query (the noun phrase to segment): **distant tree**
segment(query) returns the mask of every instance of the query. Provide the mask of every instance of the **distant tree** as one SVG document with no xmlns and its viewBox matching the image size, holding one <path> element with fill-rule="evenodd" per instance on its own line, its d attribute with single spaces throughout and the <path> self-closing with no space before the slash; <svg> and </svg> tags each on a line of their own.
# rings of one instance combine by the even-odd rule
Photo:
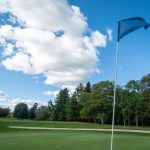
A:
<svg viewBox="0 0 150 150">
<path fill-rule="evenodd" d="M 132 123 L 136 122 L 137 127 L 139 123 L 139 111 L 140 107 L 139 103 L 140 105 L 139 92 L 139 83 L 136 81 L 134 80 L 132 80 L 128 82 L 125 86 L 125 92 L 123 100 L 123 102 L 125 102 L 124 108 L 126 112 L 128 124 L 129 126 Z"/>
<path fill-rule="evenodd" d="M 37 109 L 38 104 L 37 103 L 33 103 L 35 104 L 30 108 L 29 113 L 29 118 L 32 120 L 36 118 L 35 113 Z"/>
<path fill-rule="evenodd" d="M 48 102 L 48 106 L 49 114 L 51 112 L 54 105 L 52 101 L 53 100 L 49 100 Z"/>
<path fill-rule="evenodd" d="M 141 114 L 142 118 L 141 116 L 142 125 L 146 124 L 144 125 L 150 125 L 150 89 L 146 89 L 142 91 L 141 94 L 140 93 L 142 104 L 141 102 L 142 108 Z"/>
<path fill-rule="evenodd" d="M 9 113 L 10 113 L 10 109 L 8 108 L 0 108 L 0 117 L 8 117 Z"/>
<path fill-rule="evenodd" d="M 141 79 L 140 84 L 140 88 L 143 92 L 143 90 L 150 89 L 150 74 L 149 74 L 145 76 Z"/>
<path fill-rule="evenodd" d="M 15 118 L 22 119 L 27 119 L 28 117 L 28 108 L 27 104 L 23 103 L 20 103 L 16 105 L 14 109 L 13 115 Z"/>
<path fill-rule="evenodd" d="M 53 104 L 52 100 L 50 100 L 49 102 L 48 100 L 48 105 L 49 115 L 49 119 L 55 121 L 58 119 L 57 113 L 56 110 L 56 105 Z"/>
<path fill-rule="evenodd" d="M 80 101 L 80 99 L 82 95 L 84 92 L 84 86 L 81 82 L 76 88 L 75 91 L 77 100 Z"/>
<path fill-rule="evenodd" d="M 42 106 L 38 108 L 35 113 L 36 119 L 37 120 L 48 120 L 49 118 L 49 111 L 47 106 Z"/>
<path fill-rule="evenodd" d="M 126 125 L 136 124 L 136 126 L 138 126 L 140 122 L 142 114 L 142 102 L 140 96 L 140 86 L 138 81 L 132 80 L 130 81 L 125 85 L 123 89 L 121 89 L 121 97 L 120 106 L 122 114 L 123 120 L 123 124 Z"/>
<path fill-rule="evenodd" d="M 90 122 L 92 119 L 90 118 L 92 118 L 90 113 L 89 110 L 90 104 L 89 104 L 91 100 L 91 93 L 87 93 L 85 92 L 81 94 L 79 99 L 79 103 L 80 113 L 81 120 Z"/>
<path fill-rule="evenodd" d="M 84 85 L 81 83 L 77 86 L 76 91 L 79 92 L 83 92 L 84 90 Z"/>
<path fill-rule="evenodd" d="M 69 100 L 70 96 L 69 97 L 69 92 L 67 88 L 60 90 L 56 98 L 56 100 L 55 104 L 56 102 L 55 107 L 55 115 L 57 120 L 61 121 L 65 121 L 66 119 L 66 105 Z"/>
<path fill-rule="evenodd" d="M 121 124 L 122 126 L 123 122 L 123 117 L 122 106 L 123 94 L 124 90 L 123 87 L 119 86 L 117 86 L 116 95 L 116 99 L 115 114 L 115 123 L 119 125 Z M 112 113 L 111 116 L 108 117 L 111 118 L 109 121 L 110 124 L 112 121 Z"/>
<path fill-rule="evenodd" d="M 92 88 L 90 82 L 87 82 L 85 88 L 84 87 L 84 92 L 91 93 L 92 92 Z"/>
<path fill-rule="evenodd" d="M 79 118 L 79 106 L 76 96 L 76 94 L 74 93 L 69 100 L 66 105 L 66 119 L 69 121 L 77 121 Z"/>
<path fill-rule="evenodd" d="M 150 74 L 149 74 L 145 76 L 141 79 L 140 84 L 140 88 L 141 92 L 140 94 L 142 102 L 141 105 L 142 103 L 142 108 L 141 115 L 142 113 L 141 117 L 142 125 L 147 124 L 145 125 L 150 125 Z"/>
<path fill-rule="evenodd" d="M 140 87 L 139 83 L 137 82 L 139 81 L 131 80 L 125 85 L 125 89 L 129 91 L 130 92 L 134 92 L 139 93 Z"/>
<path fill-rule="evenodd" d="M 85 120 L 85 117 L 83 117 L 83 114 L 81 119 L 81 111 L 83 108 L 84 103 L 85 105 L 85 101 L 87 101 L 86 96 L 86 95 L 90 93 L 86 93 L 84 89 L 86 88 L 84 86 L 81 82 L 76 88 L 74 94 L 77 100 L 78 105 L 79 109 L 78 108 L 79 117 L 81 120 Z"/>
<path fill-rule="evenodd" d="M 50 120 L 77 121 L 85 121 L 98 123 L 105 124 L 103 123 L 111 124 L 112 120 L 112 110 L 113 98 L 114 86 L 114 82 L 108 81 L 103 81 L 94 84 L 92 87 L 89 81 L 85 86 L 81 83 L 76 87 L 75 91 L 71 97 L 67 89 L 60 90 L 55 100 L 55 102 L 49 101 L 48 105 L 48 109 L 50 117 Z M 148 74 L 139 81 L 132 80 L 128 82 L 125 86 L 121 86 L 117 85 L 116 96 L 115 120 L 116 124 L 120 125 L 124 124 L 125 125 L 150 125 L 150 74 Z"/>
<path fill-rule="evenodd" d="M 84 117 L 84 116 L 88 118 L 89 121 L 100 122 L 102 124 L 106 123 L 106 122 L 108 119 L 108 117 L 111 112 L 112 105 L 113 91 L 113 83 L 109 81 L 103 81 L 93 85 L 93 90 L 91 94 L 86 95 L 86 99 L 82 109 L 81 112 L 81 116 Z"/>
</svg>

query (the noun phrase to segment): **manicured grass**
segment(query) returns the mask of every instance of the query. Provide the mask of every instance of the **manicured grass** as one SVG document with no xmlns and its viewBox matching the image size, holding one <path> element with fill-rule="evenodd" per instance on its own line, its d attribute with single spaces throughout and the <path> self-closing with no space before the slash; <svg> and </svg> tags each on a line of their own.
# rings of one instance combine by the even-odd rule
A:
<svg viewBox="0 0 150 150">
<path fill-rule="evenodd" d="M 1 132 L 6 131 L 4 132 L 8 131 L 12 131 L 16 129 L 9 129 L 8 126 L 21 126 L 38 127 L 43 127 L 60 128 L 91 128 L 96 129 L 103 128 L 110 129 L 111 127 L 111 125 L 103 125 L 92 123 L 76 122 L 67 122 L 51 121 L 36 121 L 26 120 L 6 119 L 2 119 L 1 117 L 0 122 L 0 130 Z M 136 127 L 130 126 L 132 127 L 125 126 L 127 127 L 121 126 L 117 126 L 116 124 L 115 128 L 118 129 L 133 129 L 146 130 L 150 130 L 150 127 Z"/>
<path fill-rule="evenodd" d="M 40 132 L 26 131 L 24 132 L 18 132 L 20 133 L 14 132 L 0 133 L 0 148 L 3 150 L 17 150 L 15 149 L 22 150 L 109 150 L 110 144 L 110 134 L 106 133 L 96 132 L 81 132 L 61 131 L 54 131 Z M 149 150 L 150 148 L 150 137 L 145 135 L 136 135 L 120 134 L 116 134 L 115 137 L 114 150 Z"/>
<path fill-rule="evenodd" d="M 110 126 L 108 125 L 104 125 L 102 126 L 98 124 L 91 123 L 75 122 L 64 122 L 60 121 L 62 122 L 56 121 L 39 121 L 23 120 L 18 120 L 14 119 L 16 120 L 8 119 L 0 119 L 0 131 L 6 131 L 15 130 L 13 129 L 9 129 L 8 126 L 22 126 L 39 127 L 43 127 L 60 128 L 110 128 Z"/>
<path fill-rule="evenodd" d="M 111 126 L 107 125 L 103 125 L 103 126 L 96 124 L 83 123 L 75 122 L 62 122 L 42 121 L 18 120 L 4 119 L 0 119 L 0 149 L 3 150 L 109 150 L 110 148 L 110 132 L 106 133 L 105 132 L 87 131 L 49 131 L 35 130 L 13 129 L 8 128 L 7 126 L 29 126 L 42 127 L 75 128 L 111 128 Z M 115 134 L 114 150 L 150 150 L 150 135 L 148 134 L 116 133 Z M 138 129 L 144 129 L 148 130 L 150 128 L 146 127 L 148 128 L 135 128 Z M 123 128 L 125 127 L 119 126 L 116 128 Z M 134 129 L 134 126 L 129 128 Z"/>
</svg>

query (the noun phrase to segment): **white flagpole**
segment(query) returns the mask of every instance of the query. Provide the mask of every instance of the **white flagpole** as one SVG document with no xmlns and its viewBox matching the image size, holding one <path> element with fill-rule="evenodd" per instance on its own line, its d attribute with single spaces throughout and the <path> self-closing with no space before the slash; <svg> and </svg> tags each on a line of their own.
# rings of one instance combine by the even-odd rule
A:
<svg viewBox="0 0 150 150">
<path fill-rule="evenodd" d="M 116 100 L 116 96 L 117 82 L 118 68 L 118 47 L 119 43 L 117 40 L 116 53 L 116 62 L 115 71 L 115 75 L 114 90 L 114 95 L 113 104 L 113 108 L 112 123 L 112 127 L 111 142 L 111 149 L 109 150 L 113 150 L 113 146 L 114 136 L 114 132 L 115 118 L 115 110 Z"/>
</svg>

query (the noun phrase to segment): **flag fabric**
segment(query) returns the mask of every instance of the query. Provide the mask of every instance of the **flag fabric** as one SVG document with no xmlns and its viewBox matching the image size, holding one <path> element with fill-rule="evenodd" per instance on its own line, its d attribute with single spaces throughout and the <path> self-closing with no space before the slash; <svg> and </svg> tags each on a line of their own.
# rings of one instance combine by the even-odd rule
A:
<svg viewBox="0 0 150 150">
<path fill-rule="evenodd" d="M 118 39 L 117 39 L 119 43 L 119 40 L 125 36 L 129 33 L 134 31 L 142 27 L 144 27 L 146 29 L 148 28 L 150 24 L 146 22 L 143 18 L 137 17 L 136 18 L 132 18 L 121 20 L 118 22 Z"/>
</svg>

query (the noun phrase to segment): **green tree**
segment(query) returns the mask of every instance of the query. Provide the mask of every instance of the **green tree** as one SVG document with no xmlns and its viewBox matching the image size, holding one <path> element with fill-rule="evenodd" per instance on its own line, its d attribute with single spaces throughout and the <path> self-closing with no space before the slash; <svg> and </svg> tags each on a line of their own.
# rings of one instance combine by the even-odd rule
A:
<svg viewBox="0 0 150 150">
<path fill-rule="evenodd" d="M 85 102 L 83 106 L 83 109 L 81 110 L 81 114 L 83 117 L 86 116 L 88 117 L 89 121 L 100 122 L 102 124 L 104 124 L 108 119 L 109 114 L 110 116 L 112 106 L 113 90 L 113 83 L 109 81 L 103 81 L 93 85 L 93 90 L 91 94 L 87 95 Z"/>
<path fill-rule="evenodd" d="M 56 110 L 56 105 L 54 105 L 52 101 L 51 99 L 48 103 L 49 115 L 49 119 L 54 121 L 58 120 L 58 118 Z"/>
<path fill-rule="evenodd" d="M 150 74 L 149 74 L 145 76 L 141 79 L 140 84 L 141 93 L 142 105 L 142 109 L 141 114 L 142 118 L 141 116 L 142 125 L 145 124 L 147 125 L 150 124 Z"/>
<path fill-rule="evenodd" d="M 37 109 L 38 105 L 37 103 L 33 103 L 35 104 L 30 108 L 29 113 L 29 118 L 32 120 L 36 118 L 35 113 Z"/>
<path fill-rule="evenodd" d="M 90 81 L 84 86 L 81 82 L 77 87 L 73 95 L 70 97 L 67 89 L 60 90 L 55 100 L 54 105 L 51 100 L 48 104 L 49 112 L 50 116 L 50 120 L 58 120 L 81 121 L 95 122 L 99 123 L 104 124 L 104 123 L 111 124 L 112 120 L 112 107 L 114 87 L 114 83 L 110 81 L 102 81 L 95 84 L 91 87 Z M 123 87 L 118 86 L 117 84 L 116 98 L 115 121 L 119 126 L 119 124 L 130 125 L 150 125 L 150 74 L 146 75 L 139 81 L 131 80 Z"/>
<path fill-rule="evenodd" d="M 79 118 L 79 105 L 76 97 L 76 93 L 74 93 L 69 100 L 66 105 L 66 117 L 68 121 L 77 121 Z"/>
<path fill-rule="evenodd" d="M 10 113 L 10 109 L 8 108 L 0 108 L 0 117 L 8 117 L 9 113 Z"/>
<path fill-rule="evenodd" d="M 123 92 L 122 107 L 122 111 L 123 115 L 124 125 L 126 125 L 128 121 L 128 124 L 128 125 L 133 124 L 135 123 L 137 127 L 139 124 L 140 116 L 141 104 L 139 92 L 139 83 L 136 81 L 134 80 L 132 80 L 128 82 L 125 86 L 125 88 Z"/>
<path fill-rule="evenodd" d="M 128 99 L 128 95 L 129 95 L 127 90 L 123 90 L 122 93 L 122 101 L 121 106 L 123 117 L 123 122 L 124 126 L 126 126 L 129 118 L 129 112 L 128 114 L 129 110 Z"/>
<path fill-rule="evenodd" d="M 122 106 L 123 95 L 124 89 L 122 87 L 118 86 L 117 85 L 116 96 L 116 100 L 115 115 L 115 123 L 119 125 L 122 124 L 123 124 L 123 119 L 124 119 L 123 115 Z M 113 117 L 112 116 L 112 113 L 111 116 L 109 118 Z M 111 123 L 111 121 L 108 122 Z"/>
<path fill-rule="evenodd" d="M 84 92 L 91 93 L 92 92 L 92 88 L 90 82 L 87 82 L 85 88 L 84 87 Z"/>
<path fill-rule="evenodd" d="M 56 100 L 55 104 L 56 102 L 55 107 L 56 107 L 55 110 L 55 115 L 57 120 L 61 121 L 65 121 L 66 119 L 66 105 L 69 100 L 70 96 L 69 97 L 69 92 L 67 88 L 60 90 L 56 98 Z"/>
<path fill-rule="evenodd" d="M 48 120 L 49 116 L 49 111 L 47 106 L 42 106 L 38 108 L 35 113 L 36 119 L 37 120 Z"/>
<path fill-rule="evenodd" d="M 13 116 L 19 119 L 27 119 L 28 117 L 28 108 L 27 104 L 23 103 L 20 103 L 16 105 L 14 109 Z"/>
<path fill-rule="evenodd" d="M 89 105 L 91 98 L 90 100 L 91 94 L 92 93 L 87 93 L 83 92 L 85 93 L 80 94 L 79 100 L 80 116 L 83 121 L 86 121 L 91 122 L 92 118 L 92 116 L 90 114 L 89 109 Z"/>
<path fill-rule="evenodd" d="M 75 91 L 77 100 L 80 101 L 80 99 L 82 96 L 84 92 L 84 87 L 82 83 L 81 83 L 76 87 Z"/>
<path fill-rule="evenodd" d="M 140 88 L 143 92 L 143 90 L 150 89 L 150 74 L 149 74 L 145 76 L 141 79 L 140 84 Z"/>
</svg>

